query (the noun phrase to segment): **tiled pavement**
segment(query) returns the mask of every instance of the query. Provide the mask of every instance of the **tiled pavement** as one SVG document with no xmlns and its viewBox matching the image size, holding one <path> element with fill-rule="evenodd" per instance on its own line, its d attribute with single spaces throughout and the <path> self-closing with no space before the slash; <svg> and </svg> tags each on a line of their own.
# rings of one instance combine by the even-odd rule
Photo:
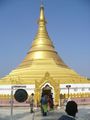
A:
<svg viewBox="0 0 90 120">
<path fill-rule="evenodd" d="M 28 107 L 14 107 L 13 112 L 13 120 L 57 120 L 63 113 L 64 115 L 64 108 L 62 108 L 52 111 L 48 113 L 48 116 L 44 117 L 41 115 L 40 109 L 35 110 L 34 114 L 32 114 L 28 111 L 30 111 Z M 77 116 L 81 118 L 81 120 L 90 120 L 90 106 L 81 106 L 79 107 L 79 111 L 77 115 Z M 11 109 L 7 107 L 6 108 L 4 107 L 0 107 L 0 120 L 12 120 L 11 117 Z"/>
</svg>

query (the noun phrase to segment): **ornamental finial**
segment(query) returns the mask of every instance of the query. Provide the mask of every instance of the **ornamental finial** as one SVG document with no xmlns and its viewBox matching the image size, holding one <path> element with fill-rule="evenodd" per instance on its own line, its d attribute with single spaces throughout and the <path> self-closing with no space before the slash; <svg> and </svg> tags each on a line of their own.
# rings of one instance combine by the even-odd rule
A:
<svg viewBox="0 0 90 120">
<path fill-rule="evenodd" d="M 44 0 L 41 0 L 41 7 L 43 7 L 44 6 L 43 1 Z"/>
<path fill-rule="evenodd" d="M 42 21 L 45 26 L 46 22 L 44 13 L 44 9 L 43 0 L 41 0 L 40 12 L 40 16 L 38 21 L 39 25 L 42 24 Z"/>
</svg>

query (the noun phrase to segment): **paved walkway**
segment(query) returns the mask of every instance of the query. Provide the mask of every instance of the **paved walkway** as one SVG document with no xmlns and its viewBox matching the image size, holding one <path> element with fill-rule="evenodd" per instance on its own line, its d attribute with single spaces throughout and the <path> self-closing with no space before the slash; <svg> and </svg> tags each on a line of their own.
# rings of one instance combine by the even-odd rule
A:
<svg viewBox="0 0 90 120">
<path fill-rule="evenodd" d="M 48 116 L 44 117 L 42 116 L 40 110 L 39 109 L 34 111 L 36 112 L 33 114 L 32 115 L 29 111 L 29 108 L 28 107 L 22 108 L 24 107 L 20 108 L 22 107 L 15 107 L 13 111 L 13 120 L 57 120 L 63 113 L 64 115 L 64 108 L 62 108 L 52 111 L 48 113 Z M 79 113 L 76 115 L 82 119 L 80 120 L 90 120 L 90 106 L 80 106 L 79 109 Z M 0 120 L 12 120 L 10 115 L 11 113 L 11 109 L 7 107 L 5 108 L 6 107 L 1 107 L 0 110 Z"/>
</svg>

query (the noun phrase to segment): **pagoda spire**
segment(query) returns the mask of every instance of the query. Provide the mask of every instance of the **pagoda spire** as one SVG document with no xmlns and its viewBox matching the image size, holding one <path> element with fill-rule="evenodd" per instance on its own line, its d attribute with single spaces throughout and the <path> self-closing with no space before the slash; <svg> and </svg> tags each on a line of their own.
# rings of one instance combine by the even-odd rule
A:
<svg viewBox="0 0 90 120">
<path fill-rule="evenodd" d="M 50 59 L 51 61 L 51 58 L 54 62 L 55 63 L 64 67 L 67 67 L 59 56 L 54 47 L 53 43 L 50 38 L 47 31 L 46 26 L 46 22 L 47 24 L 45 17 L 44 10 L 44 6 L 45 5 L 41 4 L 40 9 L 40 14 L 37 24 L 38 22 L 38 29 L 36 34 L 32 43 L 32 45 L 24 60 L 20 65 L 20 67 L 24 66 L 28 66 L 32 64 L 32 61 L 40 60 L 44 60 L 48 59 L 46 60 Z"/>
<path fill-rule="evenodd" d="M 45 45 L 43 46 L 42 46 L 42 49 L 46 50 L 47 49 L 47 45 L 48 46 L 51 46 L 54 51 L 54 47 L 52 42 L 48 34 L 46 27 L 46 22 L 47 24 L 45 17 L 44 10 L 44 6 L 45 5 L 41 4 L 40 9 L 40 15 L 38 21 L 37 20 L 38 25 L 38 29 L 33 42 L 32 45 L 31 49 L 29 50 L 32 51 L 33 51 L 33 48 L 37 49 L 34 47 L 38 47 L 38 51 L 39 50 L 41 50 L 39 48 L 41 48 L 40 45 Z M 45 47 L 44 46 L 46 46 L 46 49 Z"/>
</svg>

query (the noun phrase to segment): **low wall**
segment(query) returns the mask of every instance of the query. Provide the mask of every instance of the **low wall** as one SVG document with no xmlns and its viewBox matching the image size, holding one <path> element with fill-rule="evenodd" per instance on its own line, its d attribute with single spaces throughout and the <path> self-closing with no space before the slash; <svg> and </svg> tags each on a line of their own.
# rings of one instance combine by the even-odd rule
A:
<svg viewBox="0 0 90 120">
<path fill-rule="evenodd" d="M 90 98 L 73 98 L 69 99 L 74 101 L 79 105 L 90 105 Z M 60 106 L 62 106 L 66 104 L 68 100 L 66 99 L 61 99 L 60 102 Z"/>
<path fill-rule="evenodd" d="M 73 98 L 75 99 L 71 99 L 73 100 L 78 104 L 82 104 L 80 105 L 85 104 L 90 104 L 90 98 Z"/>
<path fill-rule="evenodd" d="M 74 100 L 77 104 L 82 105 L 90 105 L 90 98 L 71 98 L 71 100 Z M 15 100 L 13 100 L 13 106 L 30 106 L 30 104 L 28 100 L 22 103 L 20 103 Z M 8 100 L 0 99 L 0 106 L 11 106 L 11 104 L 10 100 Z M 64 104 L 67 102 L 66 99 L 60 99 L 60 106 L 66 105 Z M 36 106 L 37 106 L 37 105 L 36 104 Z"/>
<path fill-rule="evenodd" d="M 14 100 L 13 102 L 13 106 L 30 106 L 30 103 L 26 101 L 21 103 L 18 102 Z M 9 107 L 7 106 L 11 106 L 11 101 L 9 100 L 0 100 L 0 105 L 1 107 L 5 106 Z"/>
</svg>

